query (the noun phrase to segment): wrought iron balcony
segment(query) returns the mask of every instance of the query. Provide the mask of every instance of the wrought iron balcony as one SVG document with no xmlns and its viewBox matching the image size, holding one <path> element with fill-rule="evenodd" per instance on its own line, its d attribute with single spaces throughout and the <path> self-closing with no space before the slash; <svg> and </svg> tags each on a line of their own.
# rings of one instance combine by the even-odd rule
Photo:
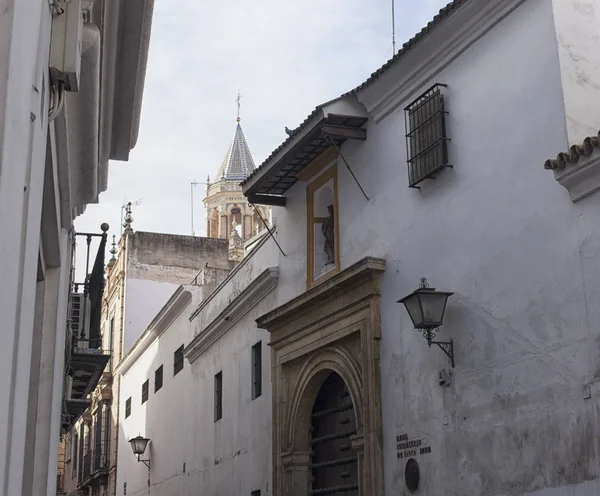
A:
<svg viewBox="0 0 600 496">
<path fill-rule="evenodd" d="M 70 382 L 66 396 L 66 409 L 63 413 L 63 427 L 67 428 L 72 425 L 89 405 L 88 396 L 96 387 L 111 356 L 110 350 L 102 349 L 102 339 L 100 327 L 102 304 L 102 299 L 104 288 L 104 263 L 108 224 L 101 224 L 102 234 L 94 233 L 77 233 L 77 236 L 82 236 L 86 238 L 87 252 L 85 267 L 85 280 L 81 282 L 72 282 L 72 288 L 69 312 L 69 331 L 66 344 L 67 354 L 67 374 L 70 378 Z M 93 237 L 101 237 L 91 272 L 89 272 L 90 265 L 91 243 Z M 74 266 L 71 273 L 75 273 Z"/>
</svg>

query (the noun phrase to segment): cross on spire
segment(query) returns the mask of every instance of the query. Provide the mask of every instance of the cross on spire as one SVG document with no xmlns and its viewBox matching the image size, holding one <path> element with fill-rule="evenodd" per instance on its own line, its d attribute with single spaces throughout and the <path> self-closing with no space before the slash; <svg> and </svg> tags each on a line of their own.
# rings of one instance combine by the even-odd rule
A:
<svg viewBox="0 0 600 496">
<path fill-rule="evenodd" d="M 237 97 L 235 101 L 237 104 L 237 122 L 240 122 L 240 115 L 241 99 L 242 95 L 240 93 L 239 88 L 238 91 Z"/>
</svg>

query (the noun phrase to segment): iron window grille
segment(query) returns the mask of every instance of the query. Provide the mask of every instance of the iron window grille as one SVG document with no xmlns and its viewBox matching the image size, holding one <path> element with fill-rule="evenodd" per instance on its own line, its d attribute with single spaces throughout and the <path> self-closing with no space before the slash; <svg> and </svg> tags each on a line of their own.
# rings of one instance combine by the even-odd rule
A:
<svg viewBox="0 0 600 496">
<path fill-rule="evenodd" d="M 125 405 L 125 418 L 128 418 L 131 414 L 131 402 L 132 398 L 130 397 L 126 400 Z"/>
<path fill-rule="evenodd" d="M 155 393 L 161 389 L 163 384 L 163 366 L 161 365 L 155 372 Z"/>
<path fill-rule="evenodd" d="M 222 372 L 220 372 L 215 375 L 214 380 L 214 410 L 215 422 L 222 418 Z"/>
<path fill-rule="evenodd" d="M 174 353 L 174 371 L 173 376 L 177 375 L 183 368 L 184 364 L 184 345 L 181 345 Z"/>
<path fill-rule="evenodd" d="M 261 396 L 262 392 L 262 347 L 261 349 L 262 342 L 260 341 L 251 348 L 252 363 L 252 369 L 251 373 L 252 379 L 252 400 L 253 400 Z"/>
<path fill-rule="evenodd" d="M 141 403 L 143 404 L 148 401 L 149 389 L 149 379 L 147 379 L 142 385 L 141 399 Z"/>
<path fill-rule="evenodd" d="M 438 82 L 409 104 L 405 109 L 406 146 L 409 181 L 409 187 L 415 187 L 425 179 L 434 177 L 443 168 L 450 167 L 448 156 L 448 138 L 446 130 L 446 114 L 444 96 L 441 89 L 448 86 Z"/>
</svg>

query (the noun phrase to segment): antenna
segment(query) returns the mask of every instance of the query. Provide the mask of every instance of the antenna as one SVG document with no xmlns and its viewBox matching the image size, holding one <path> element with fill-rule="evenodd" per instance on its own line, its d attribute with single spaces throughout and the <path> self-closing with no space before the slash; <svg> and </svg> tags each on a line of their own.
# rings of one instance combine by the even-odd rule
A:
<svg viewBox="0 0 600 496">
<path fill-rule="evenodd" d="M 194 187 L 198 185 L 204 185 L 211 184 L 208 182 L 198 182 L 195 180 L 190 183 L 191 191 L 191 230 L 192 236 L 195 236 L 194 225 Z"/>
<path fill-rule="evenodd" d="M 123 214 L 124 212 L 127 208 L 127 204 L 129 203 L 126 198 L 124 198 L 121 207 L 121 236 L 123 232 L 123 224 L 124 218 Z M 131 206 L 138 206 L 142 204 L 144 199 L 142 198 L 141 198 L 131 202 Z"/>
<path fill-rule="evenodd" d="M 395 0 L 391 0 L 392 2 L 392 40 L 393 56 L 395 56 L 396 52 L 395 30 Z"/>
</svg>

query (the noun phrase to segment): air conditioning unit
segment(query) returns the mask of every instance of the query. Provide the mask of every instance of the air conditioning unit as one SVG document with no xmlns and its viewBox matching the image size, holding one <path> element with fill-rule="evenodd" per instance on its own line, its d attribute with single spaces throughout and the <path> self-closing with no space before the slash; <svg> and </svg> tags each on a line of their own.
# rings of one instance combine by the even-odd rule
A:
<svg viewBox="0 0 600 496">
<path fill-rule="evenodd" d="M 76 343 L 76 347 L 83 348 L 88 348 L 89 330 L 90 314 L 91 306 L 89 298 L 86 298 L 83 293 L 71 293 L 71 303 L 70 316 L 72 336 Z M 85 334 L 82 336 L 82 332 Z"/>
<path fill-rule="evenodd" d="M 50 55 L 50 73 L 53 81 L 62 81 L 67 91 L 79 91 L 83 28 L 82 0 L 60 0 L 56 2 L 56 14 L 53 18 Z"/>
</svg>

